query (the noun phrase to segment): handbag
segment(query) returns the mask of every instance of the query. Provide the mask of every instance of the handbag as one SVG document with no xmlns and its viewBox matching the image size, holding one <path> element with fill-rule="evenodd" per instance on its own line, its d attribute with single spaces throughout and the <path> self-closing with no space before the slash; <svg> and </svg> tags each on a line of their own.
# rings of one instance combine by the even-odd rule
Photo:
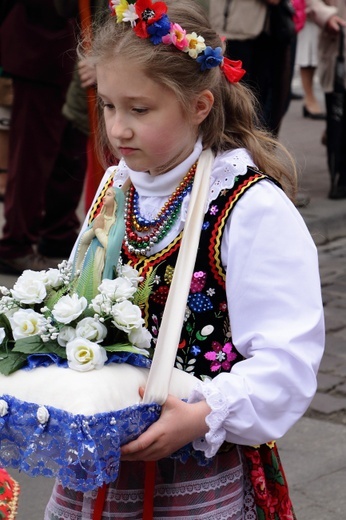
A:
<svg viewBox="0 0 346 520">
<path fill-rule="evenodd" d="M 181 245 L 158 337 L 151 368 L 147 369 L 125 364 L 108 364 L 97 370 L 79 372 L 54 365 L 27 370 L 19 370 L 8 376 L 0 375 L 0 466 L 18 468 L 31 476 L 57 477 L 65 487 L 84 492 L 96 489 L 115 480 L 118 474 L 120 459 L 120 447 L 136 438 L 159 418 L 161 407 L 169 392 L 181 399 L 187 399 L 197 380 L 193 375 L 174 368 L 174 364 L 190 286 L 209 187 L 209 179 L 213 157 L 211 150 L 202 151 L 197 167 Z M 141 402 L 138 390 L 140 386 L 146 386 L 144 398 Z M 203 458 L 201 453 L 195 456 Z"/>
<path fill-rule="evenodd" d="M 294 16 L 295 12 L 291 0 L 282 0 L 276 5 L 269 5 L 269 28 L 271 36 L 279 43 L 288 44 L 292 41 L 296 33 L 296 29 L 294 20 Z"/>
</svg>

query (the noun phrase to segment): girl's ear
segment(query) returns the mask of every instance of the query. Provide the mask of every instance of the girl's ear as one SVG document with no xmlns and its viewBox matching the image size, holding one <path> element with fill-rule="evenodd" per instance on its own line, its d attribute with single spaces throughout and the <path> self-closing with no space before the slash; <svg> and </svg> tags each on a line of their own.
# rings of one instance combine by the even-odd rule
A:
<svg viewBox="0 0 346 520">
<path fill-rule="evenodd" d="M 210 90 L 203 90 L 197 97 L 195 101 L 195 107 L 193 118 L 195 123 L 199 125 L 203 122 L 210 112 L 214 103 L 214 96 Z"/>
</svg>

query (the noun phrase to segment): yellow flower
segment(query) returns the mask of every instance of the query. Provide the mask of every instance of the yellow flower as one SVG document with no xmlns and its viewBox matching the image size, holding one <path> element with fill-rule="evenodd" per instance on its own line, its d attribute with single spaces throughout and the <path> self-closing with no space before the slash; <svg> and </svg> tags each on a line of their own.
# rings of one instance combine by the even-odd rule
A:
<svg viewBox="0 0 346 520">
<path fill-rule="evenodd" d="M 117 21 L 119 23 L 123 21 L 124 14 L 127 10 L 129 7 L 127 0 L 120 0 L 120 2 L 118 6 L 116 6 L 115 11 L 116 11 Z"/>
<path fill-rule="evenodd" d="M 206 49 L 205 39 L 201 36 L 199 36 L 194 32 L 190 34 L 185 35 L 187 40 L 188 40 L 189 44 L 187 51 L 190 57 L 194 58 L 194 59 L 202 52 Z"/>
</svg>

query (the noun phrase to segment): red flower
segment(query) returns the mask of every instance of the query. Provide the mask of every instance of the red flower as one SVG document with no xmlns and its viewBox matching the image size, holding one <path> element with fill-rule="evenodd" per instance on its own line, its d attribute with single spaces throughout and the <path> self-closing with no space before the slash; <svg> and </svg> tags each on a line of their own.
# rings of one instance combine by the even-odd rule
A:
<svg viewBox="0 0 346 520">
<path fill-rule="evenodd" d="M 150 0 L 137 0 L 136 5 L 135 3 L 136 12 L 139 18 L 134 28 L 134 30 L 139 37 L 143 38 L 147 38 L 150 36 L 147 30 L 147 26 L 150 25 L 159 20 L 167 13 L 167 5 L 163 2 L 158 1 L 154 3 Z"/>
<path fill-rule="evenodd" d="M 204 356 L 206 359 L 212 361 L 210 369 L 214 372 L 220 369 L 226 370 L 228 371 L 231 367 L 231 362 L 236 358 L 236 354 L 232 350 L 232 343 L 226 343 L 223 347 L 218 341 L 213 341 L 212 344 L 213 351 L 208 351 Z"/>
<path fill-rule="evenodd" d="M 7 505 L 5 504 L 0 504 L 0 519 L 2 520 L 2 519 L 6 520 L 6 517 L 7 519 L 10 512 L 10 511 Z"/>
<path fill-rule="evenodd" d="M 256 498 L 256 503 L 261 506 L 262 505 L 267 505 L 268 501 L 268 497 L 267 492 L 265 475 L 262 467 L 257 467 L 259 468 L 251 470 L 251 480 L 253 484 Z"/>
<path fill-rule="evenodd" d="M 225 57 L 221 66 L 221 69 L 227 78 L 229 82 L 234 83 L 238 82 L 243 77 L 246 72 L 242 67 L 242 63 L 239 59 L 238 61 L 231 60 Z"/>
</svg>

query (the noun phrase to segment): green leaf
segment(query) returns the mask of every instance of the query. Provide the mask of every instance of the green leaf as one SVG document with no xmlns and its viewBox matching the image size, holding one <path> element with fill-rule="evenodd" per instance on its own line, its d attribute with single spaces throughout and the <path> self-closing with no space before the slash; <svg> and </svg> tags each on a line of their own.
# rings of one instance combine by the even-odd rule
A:
<svg viewBox="0 0 346 520">
<path fill-rule="evenodd" d="M 133 303 L 142 309 L 148 300 L 151 293 L 153 289 L 155 282 L 156 273 L 158 266 L 148 275 L 150 276 L 145 277 L 144 281 L 140 284 L 134 296 Z"/>
<path fill-rule="evenodd" d="M 65 349 L 59 345 L 54 341 L 43 342 L 39 335 L 35 335 L 17 340 L 13 349 L 13 352 L 19 352 L 27 355 L 32 354 L 55 354 L 64 359 L 67 358 Z"/>
<path fill-rule="evenodd" d="M 26 362 L 27 356 L 20 353 L 15 353 L 11 351 L 5 356 L 0 359 L 0 373 L 1 373 L 7 376 L 23 367 Z"/>
<path fill-rule="evenodd" d="M 4 314 L 0 314 L 0 327 L 4 328 L 7 340 L 12 339 L 12 329 L 10 323 L 8 319 Z"/>
<path fill-rule="evenodd" d="M 130 352 L 134 352 L 138 350 L 129 343 L 116 343 L 118 344 L 108 345 L 103 348 L 109 352 L 119 352 L 123 351 Z"/>
</svg>

